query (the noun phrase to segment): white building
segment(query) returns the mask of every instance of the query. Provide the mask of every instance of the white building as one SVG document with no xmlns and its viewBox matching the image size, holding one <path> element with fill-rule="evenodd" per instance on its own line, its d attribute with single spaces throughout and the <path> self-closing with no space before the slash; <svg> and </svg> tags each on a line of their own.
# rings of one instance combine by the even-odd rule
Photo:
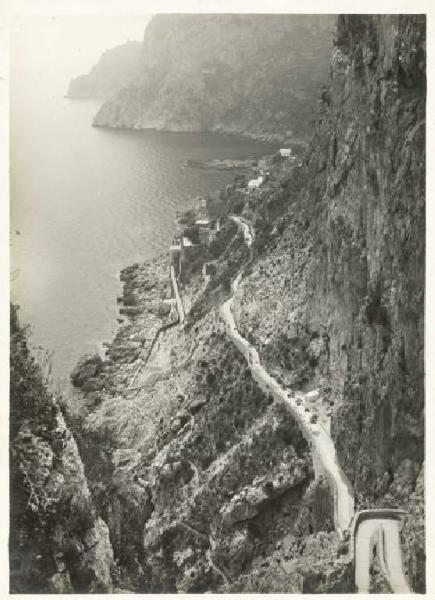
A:
<svg viewBox="0 0 435 600">
<path fill-rule="evenodd" d="M 265 179 L 261 176 L 260 176 L 256 179 L 250 180 L 248 183 L 248 190 L 251 190 L 259 188 L 262 184 L 264 180 Z"/>
<path fill-rule="evenodd" d="M 291 148 L 283 148 L 279 150 L 281 157 L 287 158 L 291 156 Z"/>
</svg>

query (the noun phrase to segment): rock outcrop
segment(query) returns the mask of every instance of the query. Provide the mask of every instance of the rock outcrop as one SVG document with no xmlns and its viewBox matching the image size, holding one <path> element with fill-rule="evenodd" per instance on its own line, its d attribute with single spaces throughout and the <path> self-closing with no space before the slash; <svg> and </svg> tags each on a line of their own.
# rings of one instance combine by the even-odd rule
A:
<svg viewBox="0 0 435 600">
<path fill-rule="evenodd" d="M 123 87 L 127 85 L 136 77 L 141 56 L 142 48 L 141 42 L 135 41 L 129 41 L 124 44 L 118 46 L 104 52 L 99 61 L 87 74 L 79 76 L 71 80 L 67 92 L 66 97 L 71 98 L 86 98 L 107 99 L 117 92 Z"/>
<path fill-rule="evenodd" d="M 82 357 L 71 373 L 71 381 L 74 386 L 81 387 L 87 383 L 89 386 L 89 382 L 92 378 L 93 382 L 100 372 L 102 367 L 102 358 L 97 354 L 93 355 L 87 355 Z"/>
<path fill-rule="evenodd" d="M 318 89 L 327 78 L 327 66 L 333 38 L 334 17 L 299 15 L 181 15 L 156 15 L 146 28 L 141 66 L 133 82 L 104 104 L 94 119 L 94 125 L 137 129 L 152 128 L 174 131 L 224 131 L 282 140 L 306 137 L 311 128 L 311 120 Z"/>
<path fill-rule="evenodd" d="M 96 514 L 76 443 L 65 423 L 56 401 L 48 391 L 41 370 L 28 350 L 25 332 L 19 325 L 15 307 L 11 306 L 10 448 L 10 481 L 12 502 L 10 506 L 10 591 L 14 593 L 68 593 L 109 592 L 113 590 L 111 574 L 113 555 L 107 525 Z"/>
</svg>

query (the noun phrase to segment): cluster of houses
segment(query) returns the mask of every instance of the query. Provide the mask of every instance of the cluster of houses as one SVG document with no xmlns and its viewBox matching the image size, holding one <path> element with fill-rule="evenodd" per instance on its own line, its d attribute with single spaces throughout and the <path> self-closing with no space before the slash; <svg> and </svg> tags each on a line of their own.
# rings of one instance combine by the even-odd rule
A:
<svg viewBox="0 0 435 600">
<path fill-rule="evenodd" d="M 264 181 L 265 180 L 263 176 L 259 176 L 258 178 L 250 180 L 248 183 L 248 191 L 256 189 L 260 187 Z"/>
<path fill-rule="evenodd" d="M 267 179 L 269 175 L 267 160 L 261 159 L 258 164 L 259 175 L 256 179 L 252 179 L 248 181 L 247 188 L 248 193 L 252 192 L 260 187 Z M 292 158 L 291 148 L 283 148 L 279 150 L 280 157 L 284 158 Z"/>
<path fill-rule="evenodd" d="M 201 255 L 201 249 L 208 246 L 215 240 L 220 228 L 220 220 L 211 220 L 207 218 L 196 219 L 194 224 L 188 227 L 185 227 L 182 233 L 174 238 L 173 242 L 170 247 L 170 264 L 174 267 L 175 275 L 182 279 L 185 268 L 188 263 L 192 263 L 197 257 Z"/>
<path fill-rule="evenodd" d="M 200 257 L 202 248 L 209 246 L 215 239 L 220 229 L 220 224 L 219 220 L 212 220 L 205 217 L 201 217 L 196 220 L 193 225 L 186 226 L 181 233 L 175 236 L 170 248 L 170 265 L 174 267 L 175 276 L 183 280 L 187 265 L 190 264 Z M 259 188 L 267 179 L 269 175 L 269 162 L 265 159 L 261 159 L 258 164 L 258 178 L 249 180 L 247 186 L 247 192 L 250 193 Z M 293 158 L 291 148 L 282 148 L 278 151 L 282 158 Z M 213 264 L 207 263 L 205 275 L 209 274 L 207 270 L 212 270 Z"/>
</svg>

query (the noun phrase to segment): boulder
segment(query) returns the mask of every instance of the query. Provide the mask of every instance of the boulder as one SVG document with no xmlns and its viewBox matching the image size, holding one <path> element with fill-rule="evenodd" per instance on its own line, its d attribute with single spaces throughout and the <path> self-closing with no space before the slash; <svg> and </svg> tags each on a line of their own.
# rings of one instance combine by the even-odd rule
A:
<svg viewBox="0 0 435 600">
<path fill-rule="evenodd" d="M 58 572 L 53 575 L 49 580 L 49 593 L 60 594 L 66 594 L 75 593 L 71 583 L 69 573 L 67 572 Z"/>
<path fill-rule="evenodd" d="M 85 537 L 85 546 L 87 549 L 84 562 L 92 574 L 92 581 L 89 591 L 96 593 L 104 593 L 111 592 L 113 588 L 111 576 L 111 570 L 114 558 L 107 525 L 101 518 L 98 518 L 95 523 L 92 529 L 88 531 Z"/>
<path fill-rule="evenodd" d="M 162 301 L 159 305 L 158 309 L 158 313 L 160 317 L 165 317 L 169 315 L 171 311 L 171 305 L 167 303 L 163 302 Z"/>
<path fill-rule="evenodd" d="M 82 387 L 89 379 L 97 376 L 102 371 L 103 362 L 101 358 L 97 353 L 93 355 L 86 355 L 81 358 L 71 373 L 70 377 L 72 384 L 76 387 Z"/>
</svg>

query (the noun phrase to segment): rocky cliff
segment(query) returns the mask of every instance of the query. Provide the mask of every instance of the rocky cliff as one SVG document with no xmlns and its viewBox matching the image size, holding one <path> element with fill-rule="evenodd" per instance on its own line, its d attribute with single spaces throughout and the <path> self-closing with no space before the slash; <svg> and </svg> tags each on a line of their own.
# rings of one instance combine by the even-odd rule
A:
<svg viewBox="0 0 435 600">
<path fill-rule="evenodd" d="M 140 129 L 149 127 L 174 131 L 224 131 L 285 140 L 306 136 L 311 129 L 311 119 L 318 89 L 327 77 L 327 68 L 333 37 L 334 17 L 297 15 L 185 15 L 156 15 L 148 25 L 145 34 L 141 66 L 134 81 L 103 105 L 94 120 L 94 125 Z"/>
<path fill-rule="evenodd" d="M 381 506 L 412 508 L 407 529 L 415 531 L 413 537 L 404 536 L 404 545 L 413 544 L 408 556 L 409 577 L 416 590 L 424 588 L 424 510 L 421 480 L 424 455 L 424 407 L 425 133 L 425 17 L 416 16 L 343 16 L 338 19 L 336 43 L 332 56 L 330 88 L 323 93 L 313 142 L 303 164 L 282 181 L 280 190 L 269 189 L 245 214 L 251 214 L 268 245 L 242 286 L 236 305 L 242 330 L 254 340 L 266 364 L 279 367 L 282 377 L 305 390 L 320 387 L 332 410 L 332 430 L 341 462 L 353 484 L 358 508 Z"/>
<path fill-rule="evenodd" d="M 130 41 L 104 52 L 99 61 L 87 74 L 79 76 L 71 80 L 67 92 L 66 97 L 71 98 L 91 98 L 106 99 L 110 97 L 132 81 L 137 74 L 142 50 L 142 43 L 134 41 Z"/>
<path fill-rule="evenodd" d="M 56 401 L 47 390 L 42 371 L 28 350 L 25 331 L 19 325 L 15 307 L 11 306 L 10 401 L 10 537 L 9 541 L 10 561 L 10 592 L 15 593 L 62 593 L 109 592 L 113 590 L 111 575 L 113 555 L 107 526 L 95 511 L 76 443 L 65 423 Z"/>
<path fill-rule="evenodd" d="M 177 321 L 167 255 L 123 270 L 119 329 L 104 358 L 86 358 L 72 374 L 80 410 L 68 410 L 68 424 L 76 440 L 101 528 L 106 522 L 114 554 L 113 585 L 136 592 L 354 592 L 352 556 L 347 543 L 334 530 L 334 503 L 327 481 L 316 476 L 310 448 L 290 412 L 259 387 L 248 364 L 229 339 L 219 307 L 232 294 L 231 281 L 243 274 L 232 304 L 239 332 L 259 351 L 262 365 L 291 396 L 315 391 L 318 413 L 331 429 L 339 461 L 355 491 L 356 508 L 397 507 L 409 511 L 403 527 L 402 546 L 408 580 L 415 591 L 425 590 L 424 501 L 424 346 L 425 68 L 425 17 L 409 15 L 348 15 L 338 17 L 329 81 L 316 103 L 314 136 L 304 157 L 284 160 L 279 154 L 267 158 L 268 179 L 256 191 L 246 194 L 246 175 L 183 216 L 184 225 L 191 228 L 197 216 L 219 218 L 222 226 L 211 243 L 192 254 L 178 283 L 187 318 L 183 325 Z M 167 17 L 152 22 L 158 33 L 162 23 L 171 24 L 169 47 L 190 23 L 193 40 L 204 17 Z M 232 218 L 235 213 L 251 224 L 255 233 L 251 253 Z M 160 81 L 161 65 L 173 55 L 163 52 L 155 60 L 155 82 Z M 375 563 L 372 592 L 387 589 Z M 143 108 L 141 91 L 130 114 L 132 127 Z M 226 17 L 230 36 L 248 20 Z M 51 436 L 35 422 L 33 435 L 52 445 Z M 17 459 L 14 468 L 22 483 L 27 463 Z M 71 508 L 55 517 L 63 531 L 64 515 L 75 514 Z M 203 263 L 214 265 L 208 277 Z M 32 493 L 25 487 L 24 506 Z M 19 420 L 15 440 L 24 426 Z M 55 429 L 52 415 L 47 431 Z M 96 527 L 93 515 L 87 527 Z"/>
</svg>

